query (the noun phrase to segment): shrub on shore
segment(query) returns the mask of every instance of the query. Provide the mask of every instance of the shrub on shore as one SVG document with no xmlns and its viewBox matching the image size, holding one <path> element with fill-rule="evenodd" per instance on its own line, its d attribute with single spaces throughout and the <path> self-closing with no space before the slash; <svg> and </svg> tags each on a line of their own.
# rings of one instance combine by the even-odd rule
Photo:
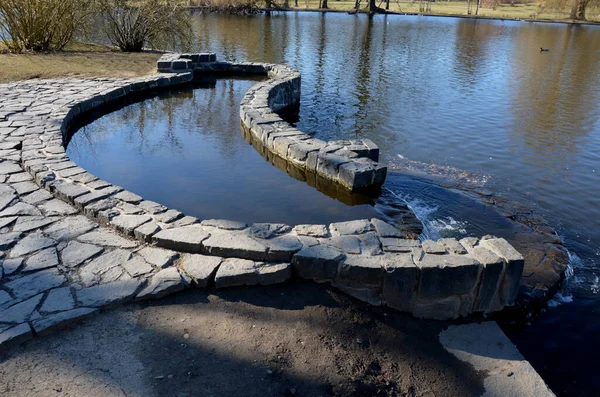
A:
<svg viewBox="0 0 600 397">
<path fill-rule="evenodd" d="M 219 12 L 235 14 L 256 14 L 260 13 L 265 5 L 265 0 L 189 0 L 189 6 L 202 8 L 214 12 Z"/>
<path fill-rule="evenodd" d="M 92 7 L 92 2 L 79 0 L 0 0 L 0 35 L 5 45 L 10 51 L 19 52 L 24 50 L 37 51 L 50 51 L 63 49 L 84 26 Z"/>
<path fill-rule="evenodd" d="M 145 0 L 132 3 L 126 0 L 96 0 L 103 20 L 104 31 L 112 44 L 118 46 L 121 51 L 128 52 L 141 52 L 147 45 L 155 49 L 170 49 L 175 48 L 184 50 L 190 46 L 193 36 L 192 26 L 189 11 L 181 7 L 179 2 L 172 0 Z"/>
</svg>

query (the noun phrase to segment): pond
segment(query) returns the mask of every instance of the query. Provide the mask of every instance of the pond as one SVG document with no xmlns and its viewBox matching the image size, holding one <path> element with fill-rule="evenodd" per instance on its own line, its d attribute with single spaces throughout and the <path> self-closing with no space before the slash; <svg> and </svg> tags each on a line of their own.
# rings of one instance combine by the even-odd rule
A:
<svg viewBox="0 0 600 397">
<path fill-rule="evenodd" d="M 218 212 L 228 194 L 215 193 L 213 204 L 206 202 L 207 191 L 222 183 L 225 193 L 244 191 L 232 200 L 257 203 L 251 221 L 281 217 L 280 221 L 294 222 L 294 216 L 311 221 L 362 214 L 391 214 L 393 206 L 408 203 L 422 219 L 430 236 L 471 234 L 483 230 L 503 232 L 501 220 L 482 215 L 475 203 L 471 207 L 450 193 L 396 173 L 393 168 L 435 168 L 519 202 L 525 202 L 557 228 L 572 256 L 573 275 L 551 307 L 526 329 L 509 335 L 558 395 L 597 395 L 600 385 L 594 358 L 600 355 L 600 279 L 600 31 L 599 27 L 447 18 L 395 16 L 352 16 L 336 13 L 289 13 L 266 16 L 194 15 L 198 51 L 215 51 L 222 60 L 286 63 L 302 72 L 302 97 L 297 127 L 322 139 L 370 138 L 380 146 L 382 160 L 391 170 L 383 190 L 384 196 L 353 208 L 324 195 L 269 165 L 242 140 L 236 113 L 225 114 L 224 109 L 234 106 L 252 82 L 218 80 L 213 88 L 172 95 L 172 102 L 181 95 L 189 97 L 190 105 L 176 106 L 169 122 L 155 112 L 159 106 L 170 106 L 166 100 L 158 98 L 109 115 L 111 138 L 94 138 L 91 132 L 85 139 L 99 139 L 96 154 L 88 155 L 76 133 L 68 154 L 91 172 L 120 161 L 121 167 L 113 167 L 110 175 L 98 175 L 145 196 L 141 185 L 155 193 L 149 197 L 165 203 L 165 176 L 154 170 L 151 159 L 142 164 L 143 178 L 125 157 L 137 150 L 165 157 L 177 155 L 190 159 L 185 172 L 174 173 L 173 186 L 188 174 L 203 179 L 193 167 L 198 158 L 208 165 L 216 155 L 230 159 L 227 172 L 217 166 L 209 176 L 214 182 L 181 180 L 184 188 L 173 207 L 183 210 L 186 200 L 218 217 L 231 218 L 237 207 Z M 178 131 L 173 138 L 197 141 L 193 151 L 171 148 L 170 135 L 152 135 L 142 148 L 140 135 L 149 125 L 167 131 L 166 123 L 173 123 Z M 115 179 L 124 167 L 128 170 L 122 182 Z M 287 188 L 291 193 L 273 193 Z M 281 207 L 282 199 L 290 205 Z"/>
</svg>

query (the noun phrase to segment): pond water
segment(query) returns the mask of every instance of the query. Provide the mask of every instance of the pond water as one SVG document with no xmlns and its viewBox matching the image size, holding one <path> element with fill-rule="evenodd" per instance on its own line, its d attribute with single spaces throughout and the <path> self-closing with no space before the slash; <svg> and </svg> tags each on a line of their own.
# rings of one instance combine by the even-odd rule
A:
<svg viewBox="0 0 600 397">
<path fill-rule="evenodd" d="M 425 169 L 435 164 L 438 169 L 530 206 L 557 228 L 572 256 L 573 272 L 558 300 L 526 329 L 509 335 L 558 395 L 600 395 L 596 361 L 600 350 L 600 27 L 428 17 L 378 16 L 371 18 L 333 13 L 284 13 L 270 16 L 194 15 L 197 37 L 196 50 L 216 52 L 221 59 L 287 63 L 302 72 L 302 94 L 298 128 L 322 139 L 369 137 L 381 147 L 382 159 L 391 169 L 404 167 L 406 162 Z M 237 103 L 252 81 L 217 81 L 213 89 L 189 91 L 191 110 L 155 111 L 161 106 L 172 106 L 161 98 L 134 105 L 136 115 L 127 119 L 128 108 L 106 117 L 114 128 L 88 164 L 84 139 L 94 140 L 95 134 L 76 134 L 68 153 L 91 173 L 117 163 L 110 176 L 97 175 L 138 192 L 144 185 L 155 193 L 148 197 L 159 201 L 172 194 L 161 189 L 167 177 L 153 171 L 151 158 L 142 166 L 146 176 L 141 181 L 127 158 L 132 150 L 113 152 L 113 147 L 139 146 L 148 123 L 166 131 L 171 123 L 181 130 L 174 135 L 154 136 L 140 151 L 167 157 L 184 153 L 185 149 L 171 150 L 169 139 L 193 139 L 212 146 L 205 151 L 196 146 L 184 156 L 190 160 L 185 172 L 200 178 L 193 160 L 219 156 L 240 159 L 222 179 L 232 192 L 248 183 L 252 186 L 235 199 L 257 203 L 251 221 L 280 217 L 276 209 L 264 211 L 265 198 L 284 188 L 294 192 L 275 197 L 297 197 L 282 212 L 298 211 L 299 216 L 312 222 L 326 212 L 351 218 L 360 213 L 385 213 L 396 201 L 409 204 L 424 222 L 429 236 L 475 234 L 492 231 L 502 234 L 503 222 L 446 190 L 391 172 L 384 188 L 384 198 L 354 208 L 341 204 L 275 169 L 266 172 L 263 159 L 244 142 L 239 131 L 237 111 L 228 116 L 224 111 Z M 222 206 L 223 195 L 215 197 L 215 204 L 206 204 L 187 190 L 193 184 L 195 193 L 215 186 L 185 179 L 177 207 L 181 210 L 187 201 L 208 212 Z M 258 168 L 261 161 L 261 175 L 268 175 L 268 184 L 261 178 L 249 179 Z M 214 169 L 209 178 L 217 181 L 223 169 Z M 228 211 L 209 216 L 233 218 Z M 114 179 L 127 166 L 123 182 Z M 164 114 L 179 114 L 166 121 Z M 175 178 L 186 178 L 181 171 Z M 551 49 L 540 53 L 540 47 Z"/>
</svg>

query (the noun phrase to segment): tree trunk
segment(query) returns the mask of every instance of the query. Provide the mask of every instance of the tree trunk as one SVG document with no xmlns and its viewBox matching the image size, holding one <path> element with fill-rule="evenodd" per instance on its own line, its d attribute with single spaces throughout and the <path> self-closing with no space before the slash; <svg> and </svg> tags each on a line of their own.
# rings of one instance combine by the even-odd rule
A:
<svg viewBox="0 0 600 397">
<path fill-rule="evenodd" d="M 265 10 L 266 15 L 271 15 L 272 1 L 273 0 L 266 0 L 266 12 Z"/>
<path fill-rule="evenodd" d="M 480 0 L 477 0 L 477 3 L 475 15 L 478 15 L 478 11 L 480 6 Z"/>
<path fill-rule="evenodd" d="M 589 1 L 590 0 L 573 0 L 572 8 L 571 11 L 570 18 L 574 20 L 578 20 L 582 21 L 586 20 L 585 15 L 587 5 Z"/>
<path fill-rule="evenodd" d="M 322 7 L 323 9 L 327 9 L 328 7 L 328 0 L 322 0 Z"/>
<path fill-rule="evenodd" d="M 384 9 L 389 10 L 390 0 L 386 0 L 386 8 Z"/>
<path fill-rule="evenodd" d="M 298 8 L 298 0 L 295 0 L 294 3 L 295 7 Z"/>
</svg>

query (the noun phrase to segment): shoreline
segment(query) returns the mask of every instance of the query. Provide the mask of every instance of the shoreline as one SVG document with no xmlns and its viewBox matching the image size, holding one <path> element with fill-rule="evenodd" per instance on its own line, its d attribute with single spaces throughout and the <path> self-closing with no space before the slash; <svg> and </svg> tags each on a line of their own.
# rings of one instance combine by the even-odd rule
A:
<svg viewBox="0 0 600 397">
<path fill-rule="evenodd" d="M 573 25 L 581 25 L 600 26 L 600 21 L 580 21 L 568 19 L 554 19 L 532 18 L 506 18 L 490 16 L 476 15 L 452 14 L 425 13 L 415 12 L 401 12 L 388 10 L 384 12 L 371 14 L 371 15 L 421 16 L 430 17 L 457 18 L 479 20 L 479 19 L 486 20 L 511 21 L 519 22 L 540 23 L 549 23 Z M 345 13 L 350 15 L 363 14 L 370 14 L 365 10 L 359 10 L 357 13 L 352 10 L 337 9 L 301 8 L 278 8 L 269 10 L 273 13 L 291 12 L 333 13 Z M 204 11 L 231 14 L 235 16 L 235 13 L 215 11 L 209 7 L 195 6 L 189 6 L 185 8 L 195 11 Z M 268 10 L 265 8 L 256 8 L 259 12 L 263 13 Z M 246 16 L 252 16 L 251 13 Z"/>
</svg>

